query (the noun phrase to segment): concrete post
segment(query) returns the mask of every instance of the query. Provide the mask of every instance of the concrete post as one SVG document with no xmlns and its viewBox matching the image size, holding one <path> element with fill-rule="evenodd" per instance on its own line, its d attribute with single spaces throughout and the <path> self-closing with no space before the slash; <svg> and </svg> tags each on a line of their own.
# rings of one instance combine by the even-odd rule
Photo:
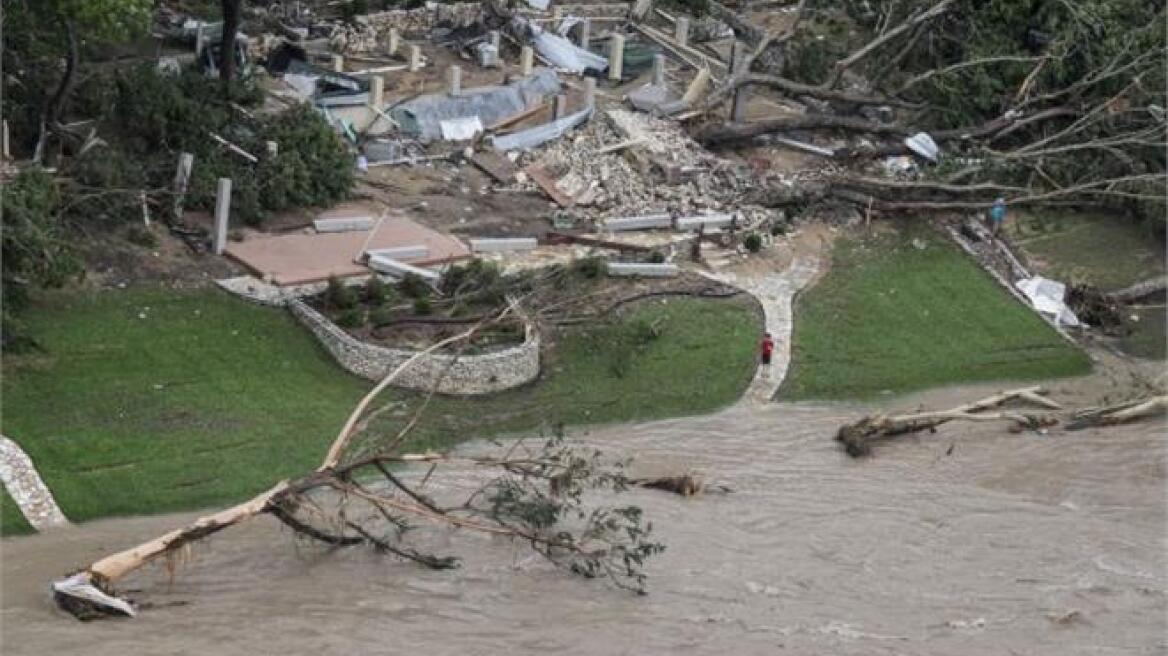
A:
<svg viewBox="0 0 1168 656">
<path fill-rule="evenodd" d="M 267 153 L 270 158 L 278 157 L 279 151 L 279 145 L 277 141 L 268 140 L 266 143 L 266 147 Z"/>
<path fill-rule="evenodd" d="M 400 34 L 396 28 L 392 28 L 389 30 L 388 41 L 388 54 L 392 56 L 396 54 L 400 46 Z"/>
<path fill-rule="evenodd" d="M 183 205 L 185 194 L 187 190 L 189 178 L 193 167 L 193 153 L 180 153 L 178 161 L 173 186 L 174 184 L 175 197 L 173 210 L 176 221 L 181 221 L 183 213 Z"/>
<path fill-rule="evenodd" d="M 205 43 L 205 39 L 202 22 L 200 23 L 196 29 L 195 42 L 195 51 L 196 55 L 200 55 Z"/>
<path fill-rule="evenodd" d="M 448 67 L 448 93 L 452 96 L 456 96 L 460 94 L 461 90 L 461 68 L 455 64 Z"/>
<path fill-rule="evenodd" d="M 384 79 L 379 75 L 373 75 L 370 79 L 370 104 L 377 109 L 382 109 L 384 106 Z"/>
<path fill-rule="evenodd" d="M 226 244 L 232 182 L 230 178 L 219 178 L 217 188 L 212 246 L 214 254 L 219 255 L 223 253 Z"/>
<path fill-rule="evenodd" d="M 587 49 L 590 41 L 590 29 L 591 25 L 589 19 L 586 18 L 581 20 L 579 30 L 580 28 L 579 37 L 579 46 L 582 48 Z"/>
<path fill-rule="evenodd" d="M 563 8 L 560 6 L 553 7 L 552 17 L 554 21 L 558 21 L 562 20 L 563 14 Z"/>
<path fill-rule="evenodd" d="M 520 62 L 521 74 L 522 76 L 526 77 L 531 75 L 533 71 L 534 53 L 532 47 L 528 46 L 523 46 L 521 50 Z"/>
<path fill-rule="evenodd" d="M 746 85 L 741 85 L 736 90 L 732 99 L 731 116 L 731 120 L 737 122 L 744 120 L 749 97 Z M 736 40 L 733 44 L 731 55 L 732 69 L 734 73 L 739 73 L 744 65 L 747 55 L 747 48 L 744 43 Z"/>
<path fill-rule="evenodd" d="M 497 54 L 501 53 L 501 33 L 497 30 L 492 30 L 488 32 L 489 41 L 490 45 L 494 48 Z"/>
<path fill-rule="evenodd" d="M 691 81 L 683 97 L 683 101 L 691 106 L 705 93 L 710 81 L 711 75 L 709 69 L 704 68 L 699 70 Z"/>
<path fill-rule="evenodd" d="M 592 77 L 585 77 L 583 81 L 585 100 L 586 107 L 595 108 L 596 79 Z"/>
<path fill-rule="evenodd" d="M 685 46 L 688 42 L 690 23 L 689 19 L 686 17 L 677 17 L 675 25 L 675 40 L 681 45 Z"/>
<path fill-rule="evenodd" d="M 661 53 L 654 55 L 652 65 L 652 84 L 658 86 L 664 85 L 665 81 L 664 71 L 665 61 L 665 56 Z"/>
<path fill-rule="evenodd" d="M 7 120 L 3 120 L 0 124 L 0 155 L 6 160 L 11 159 L 10 144 L 10 139 L 9 124 Z"/>
<path fill-rule="evenodd" d="M 416 72 L 422 68 L 422 59 L 420 47 L 417 45 L 409 45 L 409 59 L 408 70 L 411 72 Z"/>
<path fill-rule="evenodd" d="M 339 55 L 332 55 L 332 65 L 333 71 L 339 73 L 344 72 L 344 61 L 343 56 Z"/>
<path fill-rule="evenodd" d="M 618 81 L 622 78 L 623 66 L 623 57 L 625 38 L 622 34 L 613 34 L 610 39 L 610 45 L 608 63 L 608 80 Z"/>
<path fill-rule="evenodd" d="M 553 119 L 559 119 L 566 115 L 567 103 L 567 94 L 557 94 L 555 97 L 553 112 Z"/>
</svg>

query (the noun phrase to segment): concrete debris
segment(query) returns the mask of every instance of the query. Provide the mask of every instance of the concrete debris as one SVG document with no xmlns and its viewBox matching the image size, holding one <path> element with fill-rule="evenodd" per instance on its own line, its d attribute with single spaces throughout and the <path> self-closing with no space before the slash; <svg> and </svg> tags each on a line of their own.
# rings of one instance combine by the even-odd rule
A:
<svg viewBox="0 0 1168 656">
<path fill-rule="evenodd" d="M 542 125 L 515 132 L 505 135 L 492 137 L 491 142 L 496 151 L 527 150 L 561 137 L 568 131 L 586 122 L 591 116 L 593 111 L 591 107 L 585 107 L 584 109 Z"/>
<path fill-rule="evenodd" d="M 538 244 L 537 239 L 533 237 L 529 238 L 524 237 L 522 238 L 478 238 L 468 240 L 472 253 L 508 252 L 534 250 Z"/>
<path fill-rule="evenodd" d="M 412 245 L 372 249 L 365 252 L 367 257 L 379 256 L 399 260 L 420 260 L 429 257 L 430 250 L 428 246 L 424 244 Z"/>
<path fill-rule="evenodd" d="M 452 119 L 443 120 L 439 122 L 442 139 L 450 141 L 469 141 L 484 130 L 482 123 L 478 116 L 471 116 Z"/>
<path fill-rule="evenodd" d="M 491 86 L 464 90 L 461 94 L 453 96 L 445 93 L 429 94 L 417 97 L 393 108 L 389 113 L 405 132 L 424 141 L 431 141 L 441 137 L 440 121 L 470 117 L 477 117 L 482 125 L 492 125 L 529 107 L 540 102 L 545 97 L 559 92 L 561 85 L 554 71 L 542 68 L 536 70 L 533 75 L 509 85 Z"/>
<path fill-rule="evenodd" d="M 400 279 L 411 273 L 429 282 L 437 282 L 440 277 L 439 273 L 432 270 L 414 266 L 383 255 L 371 255 L 368 260 L 368 266 L 375 271 Z"/>
<path fill-rule="evenodd" d="M 924 158 L 934 163 L 938 161 L 940 154 L 939 148 L 935 142 L 929 134 L 923 132 L 919 132 L 905 139 L 904 143 L 910 150 Z"/>
<path fill-rule="evenodd" d="M 533 23 L 521 17 L 514 17 L 508 27 L 512 33 L 518 36 L 520 41 L 532 43 L 538 53 L 558 69 L 570 73 L 582 73 L 586 71 L 603 72 L 608 69 L 608 62 L 606 58 L 578 46 L 565 37 L 544 30 Z"/>
<path fill-rule="evenodd" d="M 355 216 L 353 217 L 331 218 L 319 218 L 313 221 L 313 225 L 316 232 L 322 233 L 361 231 L 366 231 L 372 229 L 374 225 L 374 220 L 372 216 Z"/>
<path fill-rule="evenodd" d="M 652 229 L 670 229 L 673 225 L 673 220 L 670 214 L 664 213 L 622 218 L 610 218 L 603 223 L 603 229 L 613 232 Z"/>
<path fill-rule="evenodd" d="M 735 224 L 737 218 L 732 214 L 711 214 L 707 215 L 699 215 L 683 217 L 679 217 L 675 223 L 676 229 L 680 231 L 692 231 L 701 228 L 705 229 L 726 227 Z"/>
<path fill-rule="evenodd" d="M 680 274 L 679 265 L 667 263 L 640 263 L 608 262 L 607 267 L 607 273 L 611 276 L 634 277 L 674 277 Z"/>
</svg>

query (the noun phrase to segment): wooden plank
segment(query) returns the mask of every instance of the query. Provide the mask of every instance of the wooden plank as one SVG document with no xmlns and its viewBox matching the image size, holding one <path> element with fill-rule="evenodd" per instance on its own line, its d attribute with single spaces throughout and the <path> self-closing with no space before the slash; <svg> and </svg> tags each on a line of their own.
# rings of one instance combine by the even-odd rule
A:
<svg viewBox="0 0 1168 656">
<path fill-rule="evenodd" d="M 516 167 L 508 158 L 493 151 L 482 151 L 474 154 L 470 159 L 473 164 L 500 183 L 509 183 L 514 181 Z"/>
<path fill-rule="evenodd" d="M 562 207 L 569 208 L 575 204 L 575 200 L 559 188 L 553 178 L 537 163 L 533 163 L 524 169 L 525 173 L 554 201 Z"/>
</svg>

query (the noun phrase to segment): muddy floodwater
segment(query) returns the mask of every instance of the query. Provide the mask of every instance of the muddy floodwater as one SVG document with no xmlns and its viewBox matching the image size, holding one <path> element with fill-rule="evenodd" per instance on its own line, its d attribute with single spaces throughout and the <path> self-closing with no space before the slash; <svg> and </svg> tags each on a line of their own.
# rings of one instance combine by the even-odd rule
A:
<svg viewBox="0 0 1168 656">
<path fill-rule="evenodd" d="M 137 619 L 83 624 L 54 610 L 46 593 L 49 580 L 76 566 L 179 525 L 196 514 L 99 521 L 57 533 L 3 541 L 3 654 L 719 654 L 1158 654 L 1166 651 L 1165 428 L 1163 422 L 1040 436 L 1007 434 L 1000 425 L 950 425 L 937 433 L 882 446 L 866 461 L 849 460 L 829 437 L 842 420 L 856 417 L 858 409 L 780 404 L 760 409 L 737 407 L 713 416 L 604 428 L 581 437 L 609 451 L 637 458 L 637 472 L 653 474 L 696 469 L 735 492 L 688 499 L 644 489 L 630 495 L 651 517 L 667 552 L 649 565 L 650 594 L 639 598 L 602 581 L 585 581 L 551 568 L 521 546 L 442 528 L 421 537 L 433 548 L 464 557 L 461 570 L 433 573 L 362 548 L 329 551 L 299 543 L 269 517 L 223 532 L 200 547 L 171 584 L 163 567 L 152 568 L 125 581 L 130 596 L 149 605 Z M 448 485 L 471 484 L 469 471 Z"/>
</svg>

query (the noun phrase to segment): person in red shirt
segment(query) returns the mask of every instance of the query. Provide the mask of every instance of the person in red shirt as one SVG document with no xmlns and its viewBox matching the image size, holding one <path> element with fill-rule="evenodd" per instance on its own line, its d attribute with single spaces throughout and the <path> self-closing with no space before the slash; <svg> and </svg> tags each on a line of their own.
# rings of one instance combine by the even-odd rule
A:
<svg viewBox="0 0 1168 656">
<path fill-rule="evenodd" d="M 766 332 L 761 342 L 761 361 L 764 366 L 770 366 L 774 347 L 774 342 L 770 333 Z"/>
</svg>

